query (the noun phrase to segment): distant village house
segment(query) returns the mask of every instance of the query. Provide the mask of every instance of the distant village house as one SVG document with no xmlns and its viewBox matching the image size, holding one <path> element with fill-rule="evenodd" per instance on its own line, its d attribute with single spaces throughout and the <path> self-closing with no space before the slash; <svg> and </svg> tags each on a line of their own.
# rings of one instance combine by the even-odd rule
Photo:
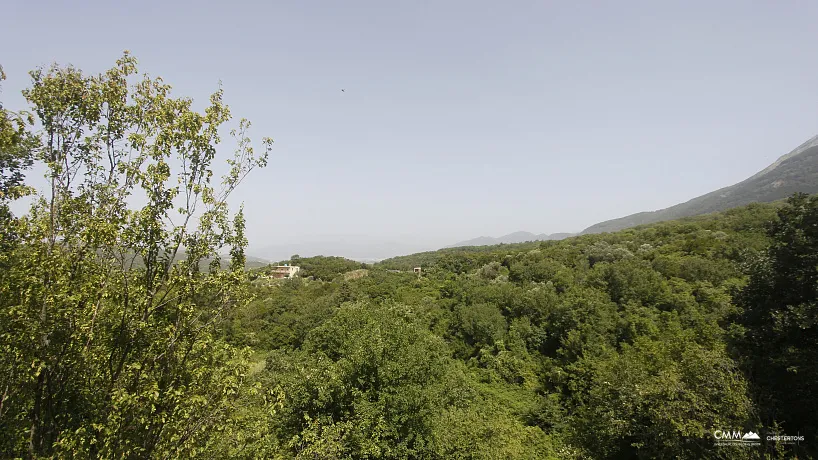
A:
<svg viewBox="0 0 818 460">
<path fill-rule="evenodd" d="M 300 271 L 300 267 L 296 266 L 292 266 L 285 264 L 286 265 L 276 266 L 272 267 L 269 273 L 268 278 L 278 279 L 293 278 Z"/>
</svg>

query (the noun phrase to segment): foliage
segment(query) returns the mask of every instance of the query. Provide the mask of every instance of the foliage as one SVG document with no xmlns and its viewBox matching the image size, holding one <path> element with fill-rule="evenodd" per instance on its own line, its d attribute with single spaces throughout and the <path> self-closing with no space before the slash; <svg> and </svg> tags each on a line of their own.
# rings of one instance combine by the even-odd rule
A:
<svg viewBox="0 0 818 460">
<path fill-rule="evenodd" d="M 25 112 L 16 113 L 5 108 L 0 101 L 0 205 L 5 205 L 8 200 L 18 198 L 27 193 L 24 184 L 24 171 L 33 164 L 33 151 L 37 146 L 37 138 L 31 134 L 28 128 L 33 122 L 31 114 Z M 0 83 L 7 78 L 1 65 L 0 66 Z"/>
<path fill-rule="evenodd" d="M 796 195 L 789 199 L 787 206 L 779 210 L 778 219 L 769 225 L 770 248 L 751 263 L 751 277 L 739 300 L 742 311 L 740 322 L 746 329 L 740 348 L 748 368 L 748 374 L 752 375 L 762 420 L 767 426 L 778 425 L 786 432 L 818 433 L 818 406 L 815 401 L 818 382 L 818 196 Z"/>
<path fill-rule="evenodd" d="M 202 113 L 193 110 L 190 99 L 174 98 L 162 80 L 137 76 L 135 60 L 126 53 L 110 71 L 91 77 L 69 66 L 34 71 L 27 96 L 39 130 L 22 113 L 0 112 L 0 219 L 0 457 L 158 458 L 384 458 L 388 459 L 695 458 L 815 457 L 815 443 L 788 445 L 762 439 L 762 447 L 716 447 L 713 431 L 729 429 L 771 434 L 818 434 L 815 399 L 818 353 L 815 307 L 818 283 L 818 197 L 796 196 L 785 203 L 755 204 L 718 213 L 557 241 L 448 249 L 393 258 L 370 266 L 338 257 L 293 257 L 286 263 L 302 267 L 301 277 L 272 281 L 262 276 L 269 267 L 246 271 L 244 212 L 229 213 L 229 194 L 252 169 L 265 165 L 266 153 L 254 155 L 243 119 L 233 133 L 237 150 L 220 185 L 213 178 L 220 132 L 231 116 L 218 90 Z M 48 187 L 35 193 L 31 211 L 17 218 L 8 211 L 7 202 L 32 191 L 23 180 L 31 158 L 47 171 Z"/>
<path fill-rule="evenodd" d="M 626 230 L 615 234 L 585 235 L 564 240 L 478 248 L 457 248 L 402 257 L 376 264 L 362 277 L 329 276 L 254 287 L 258 299 L 235 313 L 230 340 L 251 344 L 270 356 L 259 379 L 263 388 L 281 396 L 280 409 L 264 419 L 271 433 L 254 455 L 287 458 L 321 457 L 388 458 L 690 458 L 713 457 L 749 458 L 755 455 L 811 455 L 813 451 L 781 445 L 763 451 L 715 448 L 712 431 L 729 427 L 771 433 L 782 430 L 782 417 L 759 421 L 755 386 L 735 357 L 745 350 L 736 339 L 742 332 L 734 317 L 741 311 L 732 300 L 748 281 L 744 273 L 764 251 L 769 241 L 765 226 L 790 206 L 774 203 Z M 424 266 L 421 277 L 411 273 L 412 266 Z M 242 342 L 241 337 L 265 338 L 251 342 Z"/>
<path fill-rule="evenodd" d="M 741 327 L 734 320 L 740 310 L 732 300 L 747 282 L 744 272 L 765 250 L 769 241 L 766 228 L 788 204 L 774 203 L 626 230 L 615 234 L 585 235 L 557 242 L 451 249 L 397 258 L 374 265 L 365 277 L 328 277 L 255 287 L 259 298 L 233 316 L 243 322 L 235 330 L 282 338 L 255 344 L 271 356 L 261 377 L 262 386 L 283 395 L 281 411 L 266 419 L 273 433 L 265 455 L 373 458 L 571 458 L 687 458 L 716 457 L 747 458 L 751 451 L 715 448 L 712 430 L 730 427 L 773 433 L 785 419 L 758 420 L 755 387 L 739 361 Z M 759 455 L 812 455 L 812 451 L 780 445 L 752 451 Z M 392 400 L 397 388 L 424 410 L 412 411 Z M 406 336 L 422 335 L 429 350 L 409 347 Z M 406 366 L 432 373 L 416 381 Z M 387 369 L 392 378 L 387 385 L 373 386 Z M 446 400 L 443 381 L 448 391 L 461 391 L 462 397 Z M 412 397 L 421 394 L 436 401 L 425 406 Z M 421 277 L 410 273 L 412 266 L 424 266 Z M 402 407 L 402 418 L 385 409 Z"/>
<path fill-rule="evenodd" d="M 171 97 L 171 87 L 158 78 L 137 77 L 136 60 L 126 52 L 109 71 L 91 77 L 70 66 L 31 71 L 32 87 L 24 92 L 40 127 L 36 148 L 29 153 L 47 170 L 48 187 L 38 193 L 29 213 L 10 222 L 17 241 L 3 256 L 4 270 L 0 271 L 0 313 L 0 452 L 4 456 L 57 456 L 142 458 L 199 456 L 214 440 L 208 433 L 225 422 L 246 374 L 246 354 L 217 338 L 225 313 L 247 301 L 242 212 L 229 216 L 227 198 L 253 168 L 265 165 L 267 153 L 256 156 L 245 133 L 250 123 L 242 119 L 234 133 L 237 149 L 220 184 L 214 181 L 212 168 L 220 139 L 220 129 L 231 117 L 220 90 L 214 93 L 203 112 L 193 111 L 191 99 Z M 230 266 L 223 270 L 218 263 L 219 249 L 230 248 Z M 200 270 L 199 261 L 213 259 L 209 270 Z M 186 258 L 175 261 L 181 250 Z"/>
<path fill-rule="evenodd" d="M 742 426 L 749 415 L 750 405 L 745 381 L 723 346 L 713 349 L 698 344 L 694 332 L 682 328 L 676 317 L 663 315 L 661 330 L 655 336 L 641 335 L 635 338 L 632 344 L 624 343 L 620 351 L 582 359 L 576 369 L 577 387 L 586 389 L 577 395 L 582 402 L 572 423 L 576 441 L 595 457 L 684 458 L 703 458 L 714 454 L 712 446 L 707 442 L 708 433 L 715 427 Z"/>
<path fill-rule="evenodd" d="M 288 265 L 299 266 L 301 270 L 298 276 L 307 277 L 327 281 L 331 281 L 343 274 L 355 270 L 367 268 L 366 264 L 341 257 L 329 257 L 325 256 L 305 257 L 295 255 L 289 260 L 279 262 L 273 265 Z M 264 267 L 252 272 L 256 276 L 267 273 L 271 267 Z"/>
</svg>

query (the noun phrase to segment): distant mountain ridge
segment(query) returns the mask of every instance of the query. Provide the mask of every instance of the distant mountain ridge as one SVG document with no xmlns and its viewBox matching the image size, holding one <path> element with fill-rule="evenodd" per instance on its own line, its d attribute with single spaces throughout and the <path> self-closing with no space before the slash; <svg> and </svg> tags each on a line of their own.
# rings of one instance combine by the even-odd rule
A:
<svg viewBox="0 0 818 460">
<path fill-rule="evenodd" d="M 616 231 L 640 225 L 722 211 L 755 202 L 770 202 L 783 199 L 797 192 L 811 194 L 818 193 L 818 134 L 788 153 L 780 157 L 770 165 L 742 182 L 720 189 L 667 208 L 655 211 L 643 212 L 594 224 L 579 233 L 536 234 L 524 230 L 497 237 L 483 236 L 449 245 L 444 248 L 522 243 L 532 241 L 560 240 L 577 235 Z M 433 249 L 427 245 L 375 238 L 359 235 L 329 235 L 317 240 L 252 248 L 250 252 L 262 257 L 254 260 L 248 256 L 248 267 L 263 265 L 268 260 L 284 260 L 294 253 L 304 256 L 329 255 L 341 256 L 357 261 L 372 263 L 401 254 L 410 254 Z"/>
<path fill-rule="evenodd" d="M 402 254 L 408 254 L 433 249 L 434 245 L 419 244 L 405 241 L 401 241 L 400 237 L 390 238 L 381 238 L 364 235 L 322 235 L 320 236 L 305 236 L 294 242 L 283 241 L 264 245 L 254 245 L 248 248 L 248 253 L 267 260 L 288 260 L 292 254 L 297 254 L 303 257 L 311 257 L 320 255 L 329 256 L 341 256 L 353 260 L 369 262 L 376 261 Z"/>
<path fill-rule="evenodd" d="M 581 234 L 612 232 L 635 226 L 640 225 L 721 211 L 755 202 L 770 202 L 779 200 L 797 192 L 811 194 L 818 193 L 818 134 L 805 142 L 789 153 L 782 156 L 772 164 L 758 173 L 741 182 L 692 199 L 686 202 L 656 211 L 643 212 L 595 224 L 582 231 Z"/>
<path fill-rule="evenodd" d="M 485 246 L 501 244 L 512 244 L 533 241 L 560 240 L 574 235 L 570 233 L 538 234 L 524 231 L 519 231 L 495 238 L 493 237 L 484 236 L 460 242 L 446 247 L 447 248 L 470 246 Z"/>
</svg>

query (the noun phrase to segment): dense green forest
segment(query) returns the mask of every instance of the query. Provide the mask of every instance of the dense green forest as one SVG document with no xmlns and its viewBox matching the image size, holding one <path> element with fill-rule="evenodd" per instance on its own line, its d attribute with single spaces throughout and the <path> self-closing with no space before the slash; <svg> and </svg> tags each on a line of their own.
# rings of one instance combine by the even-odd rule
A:
<svg viewBox="0 0 818 460">
<path fill-rule="evenodd" d="M 290 258 L 303 269 L 302 276 L 285 280 L 266 279 L 264 268 L 247 271 L 243 212 L 230 213 L 229 195 L 250 171 L 264 165 L 272 142 L 265 138 L 261 155 L 254 152 L 245 119 L 231 132 L 235 149 L 221 181 L 213 177 L 221 131 L 232 118 L 219 89 L 202 112 L 193 111 L 191 99 L 175 98 L 163 80 L 138 75 L 134 58 L 126 53 L 111 70 L 91 77 L 70 66 L 35 70 L 26 96 L 31 112 L 0 111 L 0 458 L 294 458 L 303 459 L 706 458 L 812 458 L 818 454 L 818 298 L 818 196 L 795 195 L 785 202 L 754 204 L 714 214 L 558 241 L 450 249 L 399 257 L 370 266 L 336 257 Z M 48 187 L 36 191 L 26 184 L 25 171 L 35 163 L 45 168 Z M 760 440 L 722 445 L 719 432 L 760 433 Z M 29 213 L 12 215 L 10 201 L 26 195 L 33 199 Z M 773 440 L 772 436 L 802 436 L 801 441 Z"/>
<path fill-rule="evenodd" d="M 721 213 L 630 229 L 612 234 L 586 235 L 562 241 L 448 249 L 391 259 L 370 267 L 364 277 L 326 281 L 297 279 L 254 285 L 255 300 L 234 312 L 226 337 L 234 345 L 251 347 L 257 354 L 255 376 L 264 388 L 279 390 L 276 412 L 268 414 L 258 435 L 266 449 L 286 455 L 322 458 L 737 458 L 812 456 L 815 451 L 808 441 L 795 445 L 765 441 L 768 434 L 803 435 L 812 440 L 815 430 L 815 291 L 818 261 L 818 197 L 795 196 L 787 203 L 755 204 Z M 759 446 L 715 446 L 715 430 L 738 430 L 765 434 Z M 413 266 L 425 268 L 420 277 L 410 271 Z"/>
</svg>

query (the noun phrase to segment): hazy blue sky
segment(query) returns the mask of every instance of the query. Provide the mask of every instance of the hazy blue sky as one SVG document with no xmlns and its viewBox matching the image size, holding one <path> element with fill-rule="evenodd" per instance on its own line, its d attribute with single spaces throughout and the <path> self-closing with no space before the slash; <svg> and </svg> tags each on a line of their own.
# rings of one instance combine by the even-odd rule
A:
<svg viewBox="0 0 818 460">
<path fill-rule="evenodd" d="M 102 71 L 127 48 L 140 60 L 140 70 L 164 77 L 181 94 L 204 100 L 222 80 L 234 114 L 252 119 L 255 137 L 269 135 L 277 141 L 270 167 L 252 176 L 236 198 L 245 202 L 252 246 L 300 243 L 326 235 L 351 234 L 434 247 L 481 235 L 496 236 L 518 230 L 542 232 L 578 231 L 601 220 L 666 207 L 750 176 L 818 132 L 818 3 L 813 1 L 755 2 L 686 1 L 534 2 L 461 1 L 137 2 L 41 2 L 12 0 L 3 3 L 0 21 L 0 60 L 9 76 L 1 96 L 9 107 L 21 107 L 20 90 L 28 84 L 26 70 L 49 62 L 71 63 L 89 72 Z"/>
</svg>

